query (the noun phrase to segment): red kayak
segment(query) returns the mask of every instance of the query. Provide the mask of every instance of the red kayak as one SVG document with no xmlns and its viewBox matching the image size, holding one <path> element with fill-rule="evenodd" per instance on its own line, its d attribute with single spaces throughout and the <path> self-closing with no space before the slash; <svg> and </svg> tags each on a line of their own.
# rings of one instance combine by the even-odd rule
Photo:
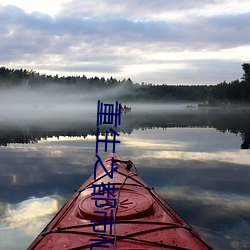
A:
<svg viewBox="0 0 250 250">
<path fill-rule="evenodd" d="M 212 249 L 189 224 L 174 211 L 172 207 L 168 204 L 132 170 L 134 164 L 130 161 L 125 161 L 116 154 L 111 152 L 108 156 L 84 184 L 76 191 L 72 197 L 63 207 L 33 242 L 28 249 L 95 249 L 106 248 L 122 250 L 144 249 Z"/>
</svg>

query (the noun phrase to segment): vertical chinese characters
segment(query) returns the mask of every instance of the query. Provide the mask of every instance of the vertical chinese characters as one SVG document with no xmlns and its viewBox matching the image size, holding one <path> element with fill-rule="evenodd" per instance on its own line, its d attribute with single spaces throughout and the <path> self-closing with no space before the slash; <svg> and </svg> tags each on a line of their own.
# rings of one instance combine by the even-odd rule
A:
<svg viewBox="0 0 250 250">
<path fill-rule="evenodd" d="M 116 137 L 120 135 L 110 127 L 105 133 L 105 138 L 100 140 L 99 135 L 99 127 L 104 124 L 112 125 L 115 127 L 121 125 L 121 104 L 117 102 L 114 104 L 105 104 L 99 101 L 98 100 L 97 113 L 97 121 L 96 144 L 96 154 L 97 160 L 94 167 L 94 178 L 95 182 L 98 178 L 97 173 L 97 167 L 99 166 L 103 168 L 107 176 L 111 179 L 113 179 L 113 172 L 118 168 L 114 164 L 114 160 L 113 156 L 110 166 L 110 170 L 106 168 L 98 154 L 99 150 L 99 144 L 104 142 L 104 149 L 107 153 L 108 144 L 112 146 L 112 152 L 115 153 L 115 148 L 116 144 L 121 142 Z M 93 189 L 92 195 L 92 199 L 97 209 L 94 213 L 99 220 L 91 220 L 93 224 L 93 231 L 98 234 L 105 234 L 112 235 L 112 228 L 115 223 L 114 213 L 113 209 L 117 208 L 116 207 L 115 191 L 119 189 L 114 187 L 116 185 L 109 182 L 105 183 L 100 183 L 92 185 Z M 101 237 L 99 238 L 89 240 L 95 242 L 95 243 L 91 245 L 90 249 L 99 248 L 109 248 L 110 244 L 114 244 L 114 242 L 106 238 L 102 235 L 98 235 Z M 110 131 L 113 135 L 111 139 Z M 101 207 L 104 211 L 99 211 Z"/>
</svg>

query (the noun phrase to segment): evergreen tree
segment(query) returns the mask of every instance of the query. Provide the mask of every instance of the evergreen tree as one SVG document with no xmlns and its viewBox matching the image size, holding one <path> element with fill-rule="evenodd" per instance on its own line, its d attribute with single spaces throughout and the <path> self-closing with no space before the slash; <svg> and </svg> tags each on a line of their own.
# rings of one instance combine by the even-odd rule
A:
<svg viewBox="0 0 250 250">
<path fill-rule="evenodd" d="M 244 72 L 243 77 L 242 76 L 243 81 L 248 82 L 250 82 L 250 64 L 249 63 L 245 63 L 241 65 L 243 66 L 242 67 Z"/>
</svg>

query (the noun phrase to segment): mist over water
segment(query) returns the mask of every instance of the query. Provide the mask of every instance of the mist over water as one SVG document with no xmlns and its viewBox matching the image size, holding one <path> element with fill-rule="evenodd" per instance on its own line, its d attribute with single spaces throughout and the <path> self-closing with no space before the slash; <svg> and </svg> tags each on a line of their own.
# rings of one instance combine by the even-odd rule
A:
<svg viewBox="0 0 250 250">
<path fill-rule="evenodd" d="M 198 103 L 150 103 L 146 100 L 143 102 L 133 102 L 129 99 L 130 93 L 128 89 L 123 86 L 119 86 L 106 90 L 94 88 L 89 89 L 63 84 L 53 84 L 40 87 L 29 87 L 25 86 L 17 88 L 0 88 L 0 133 L 1 145 L 7 145 L 10 143 L 22 143 L 36 142 L 41 139 L 45 139 L 52 136 L 84 136 L 96 134 L 97 104 L 99 100 L 105 104 L 113 104 L 117 101 L 122 104 L 132 108 L 130 112 L 126 113 L 122 112 L 122 124 L 117 129 L 125 133 L 132 133 L 134 129 L 152 127 L 162 128 L 171 127 L 211 127 L 223 132 L 227 130 L 233 133 L 241 135 L 243 141 L 241 147 L 247 149 L 250 144 L 250 133 L 248 124 L 250 124 L 250 109 L 230 109 L 220 108 L 216 109 L 198 108 Z M 101 133 L 109 129 L 103 126 L 102 127 Z M 128 97 L 125 102 L 124 95 Z"/>
<path fill-rule="evenodd" d="M 105 103 L 115 103 L 115 101 L 132 108 L 133 112 L 150 112 L 153 110 L 155 112 L 184 110 L 187 104 L 182 103 L 166 104 L 159 104 L 143 102 L 138 103 L 130 102 L 129 99 L 125 102 L 120 100 L 119 96 L 125 93 L 129 95 L 128 89 L 120 86 L 110 90 L 101 90 L 95 89 L 88 90 L 70 86 L 53 84 L 54 85 L 48 85 L 44 87 L 33 88 L 33 89 L 25 87 L 19 88 L 0 89 L 0 115 L 1 113 L 0 122 L 16 121 L 19 122 L 35 122 L 65 120 L 79 120 L 83 121 L 85 120 L 96 119 L 97 105 L 98 99 Z"/>
<path fill-rule="evenodd" d="M 8 119 L 15 120 L 13 119 L 32 120 L 55 119 L 65 118 L 68 116 L 72 115 L 76 118 L 83 114 L 87 114 L 91 112 L 94 112 L 96 108 L 93 101 L 95 93 L 88 94 L 86 93 L 82 93 L 69 87 L 61 86 L 53 86 L 49 87 L 36 89 L 9 89 L 1 90 L 0 95 L 0 105 L 1 119 Z"/>
</svg>

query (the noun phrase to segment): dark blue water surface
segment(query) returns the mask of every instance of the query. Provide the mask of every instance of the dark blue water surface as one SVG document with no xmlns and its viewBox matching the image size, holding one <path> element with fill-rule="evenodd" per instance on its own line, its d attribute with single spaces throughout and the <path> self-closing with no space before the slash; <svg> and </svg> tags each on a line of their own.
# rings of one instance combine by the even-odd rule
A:
<svg viewBox="0 0 250 250">
<path fill-rule="evenodd" d="M 188 110 L 184 108 L 162 107 L 152 110 L 135 108 L 132 112 L 122 116 L 122 124 L 117 129 L 121 143 L 116 146 L 116 152 L 125 159 L 131 159 L 137 167 L 140 176 L 150 185 L 183 217 L 216 249 L 250 249 L 250 152 L 249 148 L 250 132 L 249 110 Z M 25 249 L 78 187 L 91 175 L 96 160 L 95 149 L 96 114 L 91 113 L 78 115 L 74 118 L 51 119 L 52 115 L 46 120 L 33 119 L 25 120 L 5 119 L 0 121 L 0 235 L 1 249 Z M 98 155 L 104 158 L 113 148 L 108 148 L 107 154 L 100 146 Z M 107 128 L 103 127 L 102 134 Z"/>
</svg>

